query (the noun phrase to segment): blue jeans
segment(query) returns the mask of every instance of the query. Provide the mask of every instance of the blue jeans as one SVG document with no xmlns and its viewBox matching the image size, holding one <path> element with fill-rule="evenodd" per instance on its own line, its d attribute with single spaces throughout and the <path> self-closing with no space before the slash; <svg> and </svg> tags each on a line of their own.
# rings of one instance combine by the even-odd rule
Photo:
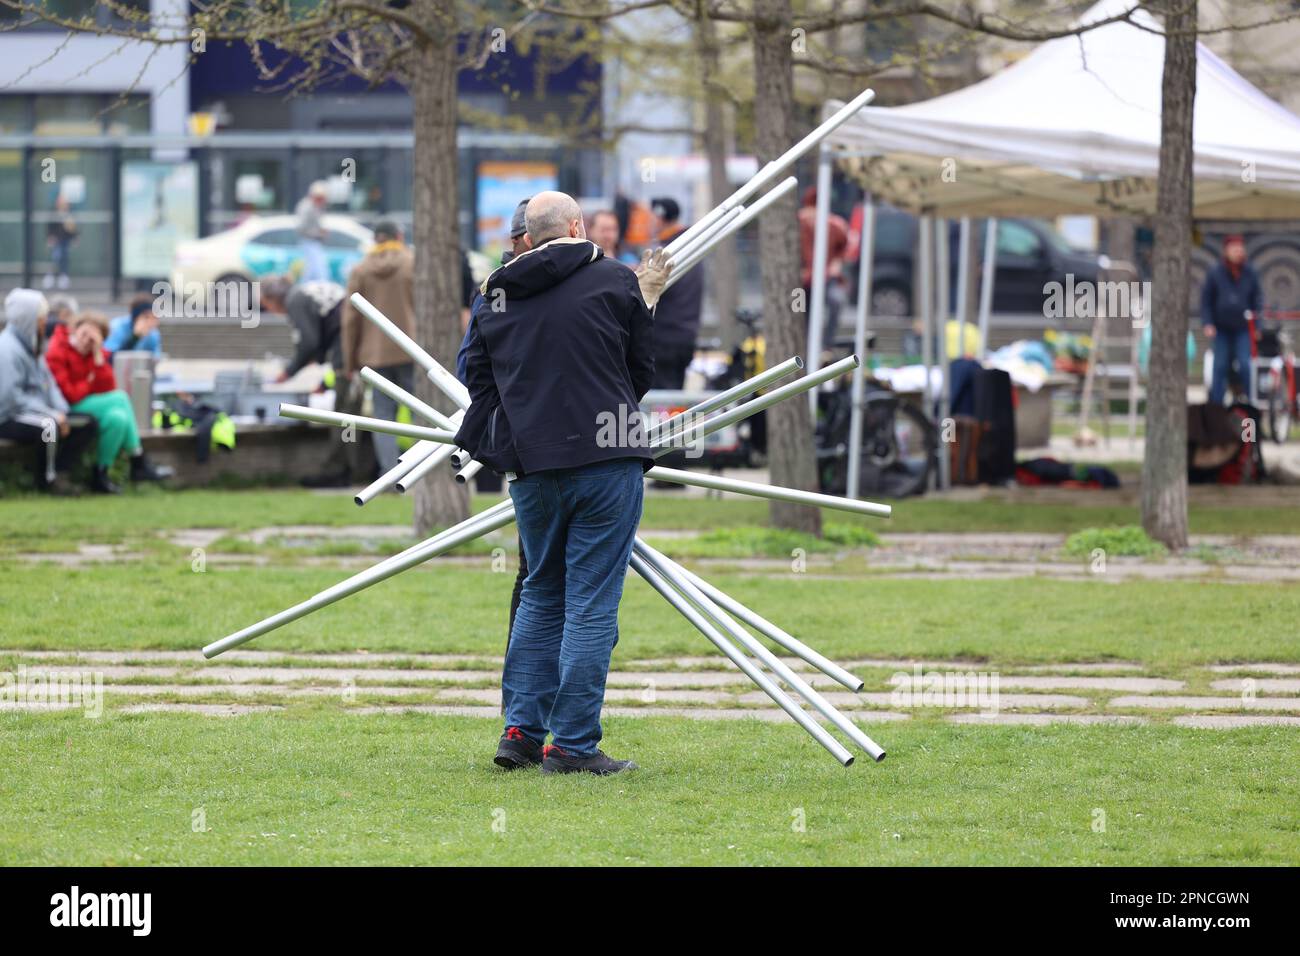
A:
<svg viewBox="0 0 1300 956">
<path fill-rule="evenodd" d="M 373 444 L 376 460 L 381 473 L 387 472 L 396 466 L 399 455 L 397 437 L 391 434 L 373 433 Z M 378 367 L 375 371 L 392 382 L 409 391 L 413 390 L 414 366 L 409 364 Z M 375 417 L 388 420 L 396 420 L 398 411 L 397 402 L 376 388 L 372 395 L 372 406 Z"/>
<path fill-rule="evenodd" d="M 1253 371 L 1251 365 L 1251 346 L 1249 330 L 1243 329 L 1238 331 L 1217 331 L 1213 343 L 1213 366 L 1209 399 L 1210 404 L 1222 405 L 1226 390 L 1229 370 L 1234 357 L 1238 365 L 1238 373 L 1244 384 L 1244 390 L 1253 403 Z"/>
<path fill-rule="evenodd" d="M 643 493 L 642 465 L 638 459 L 618 459 L 571 469 L 553 470 L 522 476 L 509 485 L 528 568 L 506 656 L 502 682 L 505 722 L 541 744 L 549 731 L 555 744 L 573 755 L 593 755 L 602 736 L 600 717 L 611 653 L 618 639 L 617 616 L 633 541 L 641 516 Z"/>
</svg>

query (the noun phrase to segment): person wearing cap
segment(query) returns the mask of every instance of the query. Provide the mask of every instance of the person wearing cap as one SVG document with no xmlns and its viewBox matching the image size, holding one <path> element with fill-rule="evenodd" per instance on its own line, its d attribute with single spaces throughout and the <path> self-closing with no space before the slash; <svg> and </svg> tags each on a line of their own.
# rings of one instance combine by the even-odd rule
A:
<svg viewBox="0 0 1300 956">
<path fill-rule="evenodd" d="M 103 346 L 110 324 L 100 312 L 86 311 L 75 318 L 70 325 L 60 325 L 53 330 L 45 356 L 45 361 L 71 411 L 94 419 L 98 426 L 96 461 L 90 488 L 98 493 L 115 494 L 121 490 L 109 477 L 109 471 L 121 451 L 127 451 L 130 463 L 131 482 L 159 481 L 172 476 L 172 468 L 152 464 L 144 452 L 131 400 L 117 385 L 109 351 Z"/>
<path fill-rule="evenodd" d="M 119 316 L 111 320 L 109 333 L 104 342 L 104 348 L 111 353 L 122 351 L 147 351 L 157 355 L 161 353 L 160 321 L 154 309 L 155 297 L 148 293 L 139 293 L 131 299 L 128 314 Z"/>
<path fill-rule="evenodd" d="M 700 325 L 704 286 L 704 266 L 700 263 L 662 294 L 656 307 L 654 319 L 655 371 L 654 388 L 675 390 L 683 387 L 687 368 L 693 359 Z M 672 198 L 657 198 L 650 202 L 654 220 L 655 245 L 665 246 L 685 229 L 680 220 L 680 205 Z"/>
<path fill-rule="evenodd" d="M 56 494 L 77 494 L 65 476 L 96 436 L 97 426 L 91 417 L 70 415 L 68 405 L 43 358 L 49 306 L 41 293 L 32 289 L 14 288 L 6 297 L 4 304 L 6 326 L 0 334 L 0 438 L 36 447 L 35 470 L 37 486 Z"/>
<path fill-rule="evenodd" d="M 1204 281 L 1201 298 L 1201 318 L 1205 334 L 1213 348 L 1213 370 L 1208 399 L 1210 404 L 1221 405 L 1224 399 L 1230 368 L 1235 361 L 1249 401 L 1254 402 L 1254 393 L 1249 318 L 1262 310 L 1262 288 L 1255 270 L 1248 264 L 1244 239 L 1239 235 L 1229 235 L 1224 239 L 1222 260 L 1209 271 Z"/>
<path fill-rule="evenodd" d="M 298 202 L 294 212 L 298 219 L 297 230 L 304 263 L 301 281 L 325 280 L 329 279 L 329 270 L 324 248 L 326 233 L 322 219 L 328 199 L 328 188 L 326 182 L 317 180 L 311 184 L 306 196 Z"/>
</svg>

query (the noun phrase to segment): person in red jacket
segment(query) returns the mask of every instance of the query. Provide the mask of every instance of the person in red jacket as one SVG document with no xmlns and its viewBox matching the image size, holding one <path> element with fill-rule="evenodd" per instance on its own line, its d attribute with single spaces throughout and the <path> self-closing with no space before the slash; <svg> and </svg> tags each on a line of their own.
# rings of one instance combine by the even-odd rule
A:
<svg viewBox="0 0 1300 956">
<path fill-rule="evenodd" d="M 126 393 L 118 389 L 112 367 L 110 354 L 102 347 L 110 324 L 101 313 L 86 312 L 57 328 L 47 349 L 45 360 L 72 412 L 91 416 L 99 426 L 95 472 L 90 487 L 100 493 L 117 493 L 121 490 L 109 479 L 109 468 L 124 448 L 130 456 L 130 476 L 132 481 L 152 481 L 170 477 L 171 469 L 153 466 L 144 454 L 130 400 Z"/>
</svg>

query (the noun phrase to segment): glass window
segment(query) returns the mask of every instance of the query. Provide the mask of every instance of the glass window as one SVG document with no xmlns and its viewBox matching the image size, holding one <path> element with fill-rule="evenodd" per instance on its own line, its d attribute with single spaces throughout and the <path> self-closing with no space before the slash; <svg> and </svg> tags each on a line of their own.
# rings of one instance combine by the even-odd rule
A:
<svg viewBox="0 0 1300 956">
<path fill-rule="evenodd" d="M 29 107 L 30 99 L 26 95 L 0 95 L 0 133 L 24 133 L 29 131 Z"/>
<path fill-rule="evenodd" d="M 296 231 L 289 229 L 273 229 L 261 233 L 253 237 L 252 242 L 265 245 L 280 246 L 295 246 L 298 242 L 298 237 Z"/>
<path fill-rule="evenodd" d="M 359 250 L 360 246 L 360 241 L 355 237 L 349 234 L 336 230 L 327 230 L 327 233 L 324 245 L 329 248 L 343 249 L 352 251 Z"/>
<path fill-rule="evenodd" d="M 34 132 L 39 135 L 99 135 L 102 131 L 101 111 L 104 105 L 100 96 L 91 94 L 38 94 L 33 97 L 35 120 Z"/>
<path fill-rule="evenodd" d="M 999 254 L 1033 258 L 1040 256 L 1042 244 L 1037 234 L 1025 225 L 1008 221 L 999 221 L 997 246 Z"/>
<path fill-rule="evenodd" d="M 912 250 L 913 240 L 912 219 L 905 214 L 884 212 L 878 209 L 875 230 L 875 255 L 906 255 Z"/>
</svg>

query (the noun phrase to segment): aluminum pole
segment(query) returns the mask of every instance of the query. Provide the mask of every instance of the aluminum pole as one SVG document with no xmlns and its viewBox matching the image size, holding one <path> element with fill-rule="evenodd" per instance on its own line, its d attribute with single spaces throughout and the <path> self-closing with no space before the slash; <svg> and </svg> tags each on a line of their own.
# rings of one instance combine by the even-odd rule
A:
<svg viewBox="0 0 1300 956">
<path fill-rule="evenodd" d="M 752 627 L 772 640 L 852 691 L 859 692 L 865 687 L 863 681 L 727 594 L 700 578 L 688 569 L 682 568 L 683 572 L 712 599 Z"/>
<path fill-rule="evenodd" d="M 979 345 L 981 358 L 987 357 L 991 350 L 989 346 L 989 330 L 995 278 L 998 220 L 994 218 L 989 218 L 986 225 L 985 244 L 983 252 L 982 279 L 980 289 L 978 324 Z"/>
<path fill-rule="evenodd" d="M 675 265 L 684 261 L 695 252 L 712 244 L 711 239 L 742 214 L 745 210 L 745 206 L 737 206 L 720 216 L 689 243 L 674 251 L 669 261 Z"/>
<path fill-rule="evenodd" d="M 771 671 L 877 762 L 884 759 L 885 751 L 769 649 L 738 624 L 691 580 L 685 570 L 649 546 L 639 541 L 633 545 L 637 552 L 657 570 L 666 576 L 675 587 L 702 612 L 718 624 L 747 651 L 755 656 Z"/>
<path fill-rule="evenodd" d="M 419 481 L 441 464 L 449 459 L 454 450 L 454 446 L 446 445 L 440 445 L 435 452 L 418 463 L 398 480 L 394 486 L 396 491 L 400 493 L 406 493 Z"/>
<path fill-rule="evenodd" d="M 454 431 L 443 430 L 367 417 L 311 408 L 289 404 L 282 404 L 279 411 L 280 417 L 343 427 L 350 425 L 362 430 L 426 440 L 446 444 L 454 443 Z"/>
<path fill-rule="evenodd" d="M 866 89 L 848 102 L 778 158 L 769 162 L 753 177 L 708 214 L 678 236 L 667 248 L 670 255 L 690 241 L 718 217 L 736 206 L 745 204 L 749 198 L 760 191 L 808 152 L 874 99 L 874 90 Z"/>
<path fill-rule="evenodd" d="M 514 517 L 513 502 L 503 501 L 496 506 L 373 566 L 337 584 L 290 608 L 204 647 L 203 656 L 209 659 L 283 625 L 395 575 L 456 547 L 508 524 Z"/>
<path fill-rule="evenodd" d="M 860 240 L 859 277 L 855 322 L 854 343 L 855 354 L 862 356 L 866 353 L 866 332 L 870 314 L 870 305 L 873 291 L 874 241 L 875 209 L 870 193 L 865 193 L 863 199 L 863 213 Z M 864 368 L 860 365 L 852 374 L 847 483 L 846 491 L 849 498 L 856 499 L 860 496 L 862 435 L 864 411 Z"/>
<path fill-rule="evenodd" d="M 464 484 L 468 483 L 470 479 L 476 476 L 483 466 L 481 462 L 475 460 L 471 460 L 455 474 L 454 479 L 457 483 Z"/>
<path fill-rule="evenodd" d="M 392 382 L 369 367 L 363 367 L 359 373 L 362 380 L 393 400 L 441 428 L 455 430 L 456 426 L 449 417 L 438 411 L 405 389 Z"/>
<path fill-rule="evenodd" d="M 708 489 L 749 495 L 762 498 L 831 509 L 866 516 L 887 518 L 891 516 L 891 506 L 882 504 L 852 500 L 835 496 L 730 478 L 720 475 L 655 466 L 648 471 L 646 477 L 653 479 Z"/>
<path fill-rule="evenodd" d="M 353 499 L 358 506 L 363 506 L 382 492 L 394 486 L 425 460 L 447 446 L 425 441 L 419 441 L 400 457 L 397 464 L 359 492 Z"/>
<path fill-rule="evenodd" d="M 801 357 L 795 356 L 751 378 L 717 394 L 652 427 L 650 431 L 652 441 L 660 432 L 673 430 L 679 424 L 724 407 L 737 399 L 742 398 L 767 386 L 804 367 Z"/>
<path fill-rule="evenodd" d="M 432 356 L 359 293 L 354 293 L 350 300 L 355 307 L 382 331 L 400 348 L 426 371 L 427 376 L 461 409 L 469 408 L 468 390 Z"/>
<path fill-rule="evenodd" d="M 830 365 L 816 373 L 803 376 L 795 381 L 749 401 L 740 404 L 729 410 L 695 425 L 691 425 L 662 439 L 651 448 L 656 451 L 656 457 L 674 449 L 683 447 L 722 428 L 751 416 L 794 395 L 806 392 L 850 370 L 859 364 L 858 356 L 852 355 Z"/>
<path fill-rule="evenodd" d="M 629 565 L 774 701 L 844 766 L 850 766 L 854 759 L 851 753 L 803 710 L 748 658 L 720 633 L 706 617 L 672 586 L 668 579 L 637 553 L 632 553 Z"/>
<path fill-rule="evenodd" d="M 696 246 L 689 254 L 674 262 L 674 268 L 665 285 L 665 290 L 670 287 L 698 263 L 713 249 L 750 222 L 774 202 L 797 185 L 797 178 L 788 177 L 758 200 L 743 208 L 743 212 L 730 222 L 704 245 Z"/>
<path fill-rule="evenodd" d="M 807 363 L 810 374 L 820 368 L 826 307 L 828 239 L 828 226 L 832 177 L 832 165 L 831 156 L 827 146 L 823 143 L 818 156 L 812 270 L 809 310 Z M 817 394 L 813 392 L 808 396 L 811 413 L 815 422 L 817 406 Z"/>
</svg>

